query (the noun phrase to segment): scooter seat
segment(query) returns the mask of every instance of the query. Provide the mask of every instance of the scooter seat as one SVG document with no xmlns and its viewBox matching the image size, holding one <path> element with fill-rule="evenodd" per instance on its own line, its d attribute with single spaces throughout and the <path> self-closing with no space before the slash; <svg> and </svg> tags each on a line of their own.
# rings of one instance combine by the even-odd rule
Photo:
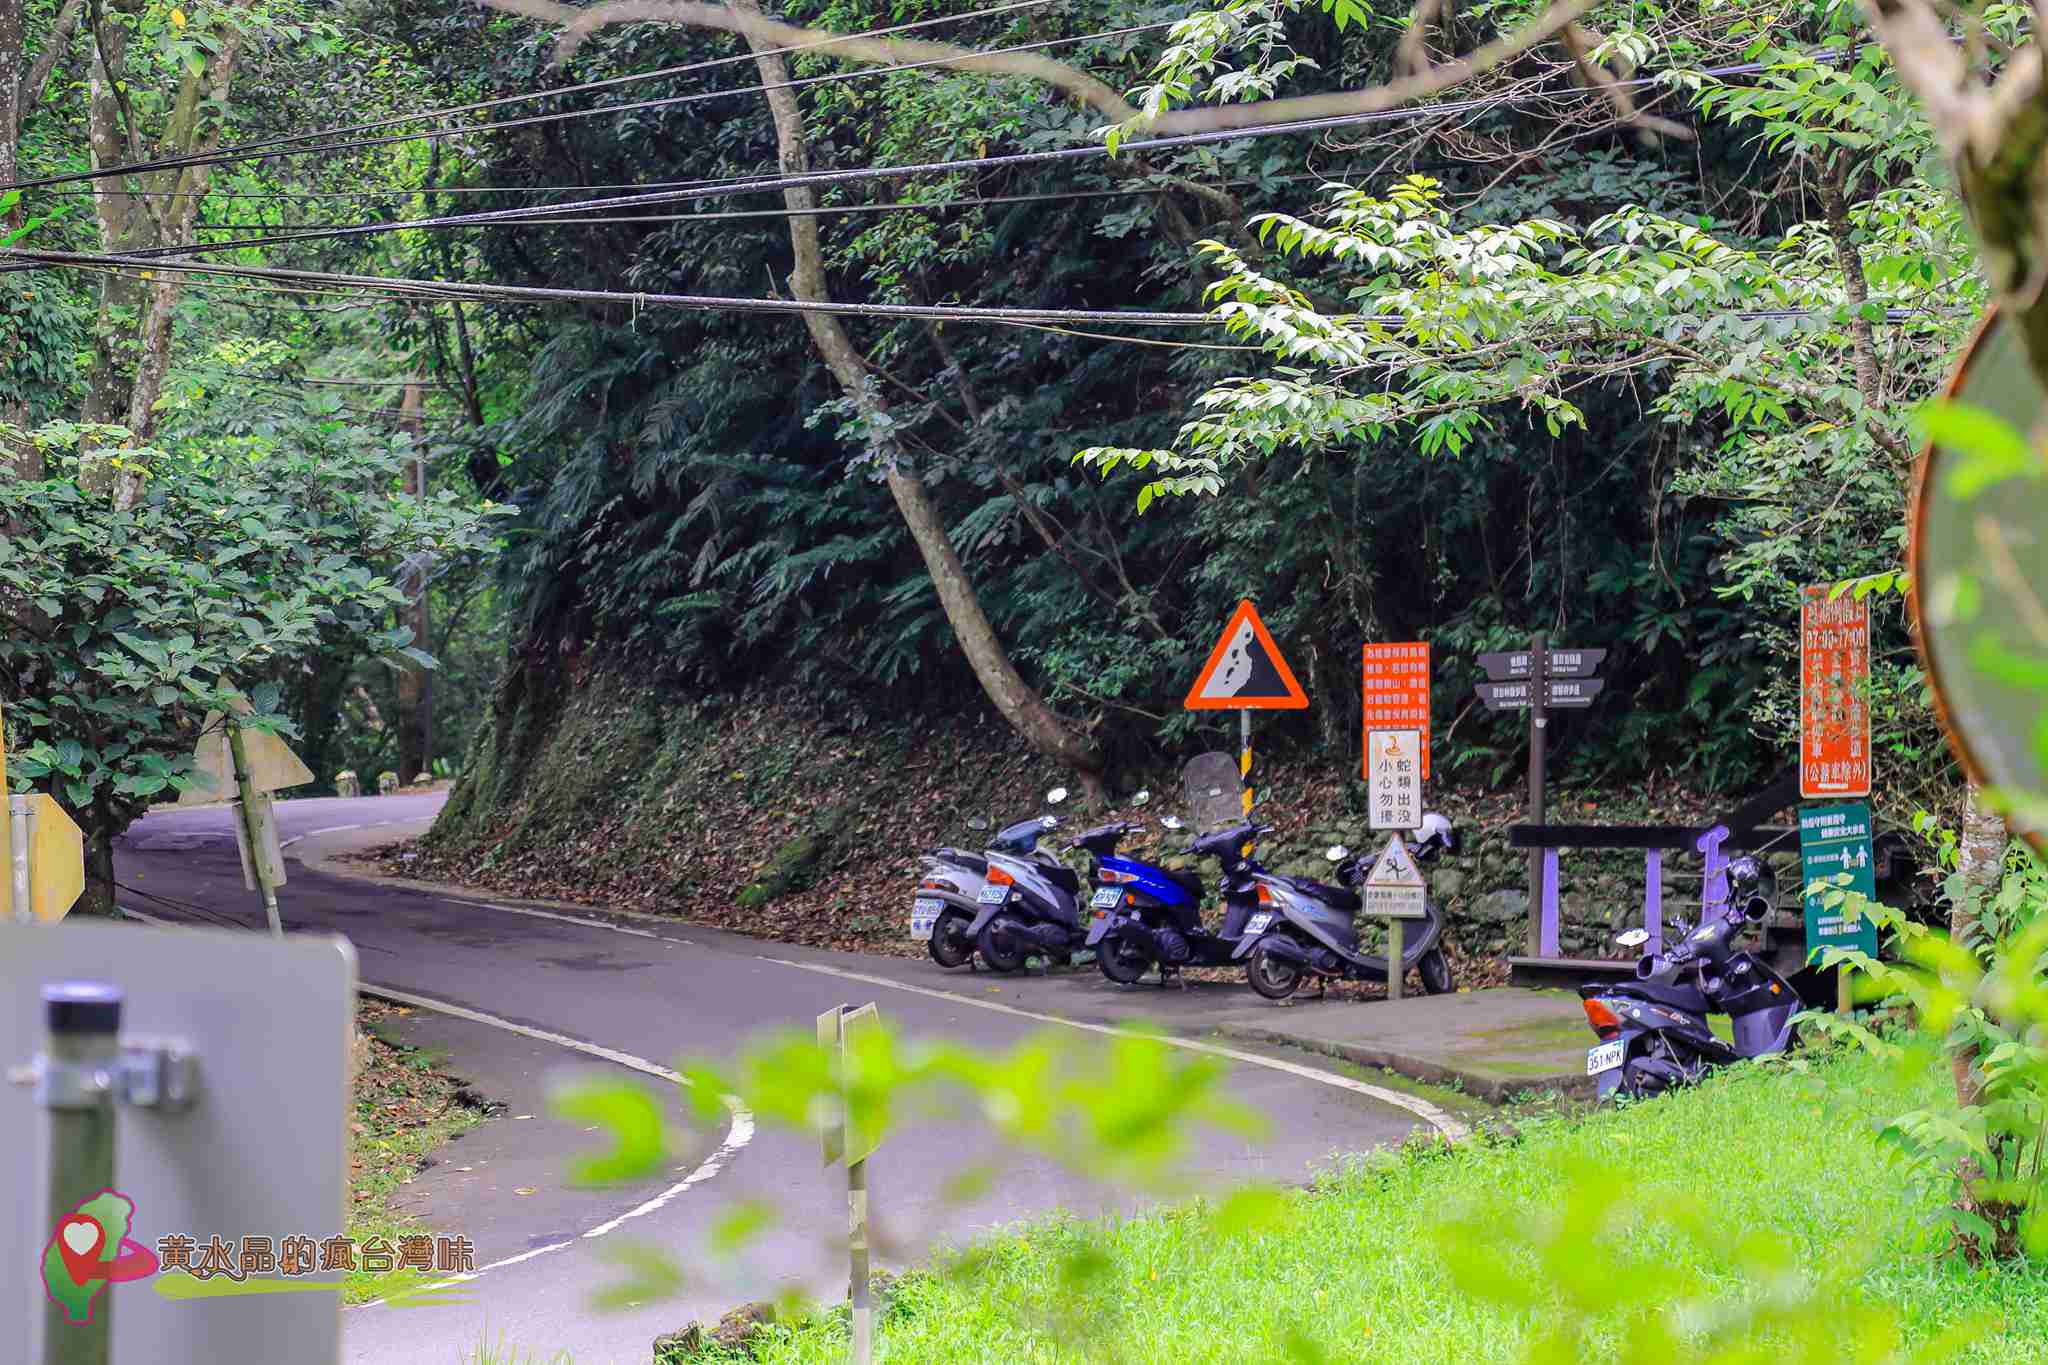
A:
<svg viewBox="0 0 2048 1365">
<path fill-rule="evenodd" d="M 1595 994 L 1639 999 L 1694 1013 L 1707 1013 L 1710 1007 L 1703 993 L 1695 985 L 1636 979 L 1580 988 L 1583 997 L 1589 990 Z"/>
<path fill-rule="evenodd" d="M 1199 903 L 1204 895 L 1204 887 L 1200 875 L 1194 872 L 1161 868 L 1159 871 L 1186 891 L 1193 900 Z"/>
<path fill-rule="evenodd" d="M 1044 874 L 1051 883 L 1070 894 L 1077 896 L 1081 893 L 1081 883 L 1077 874 L 1071 869 L 1064 866 L 1047 866 Z"/>
<path fill-rule="evenodd" d="M 1291 887 L 1338 910 L 1354 914 L 1362 909 L 1362 899 L 1358 894 L 1345 888 L 1330 885 L 1299 877 L 1278 877 Z"/>
</svg>

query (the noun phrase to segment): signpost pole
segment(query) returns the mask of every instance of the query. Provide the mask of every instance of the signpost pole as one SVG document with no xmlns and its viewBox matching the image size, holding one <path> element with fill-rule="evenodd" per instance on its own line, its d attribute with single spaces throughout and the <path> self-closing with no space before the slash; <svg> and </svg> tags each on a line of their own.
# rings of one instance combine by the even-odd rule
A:
<svg viewBox="0 0 2048 1365">
<path fill-rule="evenodd" d="M 1405 945 L 1404 921 L 1399 918 L 1389 918 L 1389 936 L 1387 983 L 1387 997 L 1389 1001 L 1400 1001 L 1403 992 Z"/>
<path fill-rule="evenodd" d="M 1546 823 L 1545 798 L 1545 750 L 1546 732 L 1545 699 L 1547 664 L 1545 634 L 1532 635 L 1530 647 L 1529 768 L 1529 822 L 1539 826 Z M 1531 958 L 1540 955 L 1540 918 L 1545 895 L 1543 850 L 1532 847 L 1529 853 L 1529 878 L 1528 917 L 1525 951 Z"/>
<path fill-rule="evenodd" d="M 870 1365 L 872 1358 L 872 1313 L 868 1227 L 868 1194 L 865 1158 L 848 1163 L 851 1341 L 851 1365 Z"/>
<path fill-rule="evenodd" d="M 0 820 L 0 834 L 4 834 L 13 916 L 17 922 L 29 922 L 33 917 L 29 896 L 28 875 L 28 839 L 24 821 L 19 821 L 13 816 L 11 788 L 5 777 L 6 743 L 4 715 L 0 715 L 0 797 L 7 801 L 6 818 Z"/>
<path fill-rule="evenodd" d="M 49 1182 L 46 1226 L 54 1229 L 82 1203 L 114 1184 L 115 1113 L 109 1077 L 118 1063 L 122 994 L 117 988 L 93 982 L 66 982 L 43 988 L 46 1036 L 43 1071 L 38 1080 L 38 1100 L 48 1115 Z M 107 1365 L 110 1356 L 112 1294 L 103 1291 L 92 1305 L 90 1323 L 67 1321 L 63 1307 L 46 1298 L 42 1365 Z"/>
<path fill-rule="evenodd" d="M 25 799 L 18 802 L 11 795 L 7 797 L 7 809 L 5 823 L 7 827 L 11 894 L 16 921 L 28 922 L 34 919 L 30 854 L 33 833 L 31 812 Z"/>
<path fill-rule="evenodd" d="M 250 851 L 251 864 L 262 895 L 271 933 L 280 938 L 283 934 L 280 912 L 266 851 L 265 825 L 269 817 L 267 797 L 257 792 L 251 777 L 242 729 L 231 717 L 222 721 L 226 725 L 235 778 L 240 796 L 240 815 Z"/>
<path fill-rule="evenodd" d="M 1240 709 L 1241 735 L 1240 768 L 1243 787 L 1242 800 L 1244 817 L 1249 822 L 1255 802 L 1255 798 L 1250 776 L 1253 760 L 1251 733 L 1251 713 L 1249 709 Z"/>
</svg>

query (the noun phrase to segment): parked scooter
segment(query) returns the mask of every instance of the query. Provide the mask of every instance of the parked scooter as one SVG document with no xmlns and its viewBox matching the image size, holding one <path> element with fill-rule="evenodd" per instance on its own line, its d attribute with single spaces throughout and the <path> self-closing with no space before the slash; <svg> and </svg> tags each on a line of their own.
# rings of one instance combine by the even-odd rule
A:
<svg viewBox="0 0 2048 1365">
<path fill-rule="evenodd" d="M 1248 982 L 1259 995 L 1275 1001 L 1290 998 L 1310 977 L 1384 983 L 1387 979 L 1387 957 L 1362 951 L 1355 917 L 1363 906 L 1358 892 L 1378 855 L 1351 855 L 1341 844 L 1328 850 L 1339 886 L 1269 872 L 1242 855 L 1239 829 L 1198 841 L 1195 851 L 1218 858 L 1225 870 L 1226 934 L 1240 909 L 1245 917 L 1233 956 L 1246 961 Z M 1416 970 L 1427 993 L 1448 993 L 1455 984 L 1441 946 L 1442 914 L 1433 901 L 1425 901 L 1425 916 L 1409 928 L 1402 955 L 1403 971 Z M 1422 865 L 1457 847 L 1455 832 L 1446 816 L 1426 812 L 1412 851 Z M 1265 832 L 1270 826 L 1249 825 L 1242 831 Z"/>
<path fill-rule="evenodd" d="M 1755 860 L 1743 857 L 1727 865 L 1728 901 L 1703 907 L 1701 924 L 1669 951 L 1640 958 L 1634 980 L 1580 986 L 1583 1009 L 1600 1042 L 1588 1052 L 1587 1073 L 1596 1077 L 1599 1098 L 1647 1096 L 1700 1080 L 1711 1067 L 1784 1051 L 1791 1042 L 1791 1021 L 1802 1005 L 1791 984 L 1757 955 L 1734 946 L 1744 930 L 1769 916 L 1772 901 L 1758 891 L 1761 875 Z M 1732 1045 L 1710 1029 L 1710 1014 L 1728 1014 L 1732 1024 Z M 1617 937 L 1625 947 L 1646 943 L 1648 932 L 1636 928 Z"/>
<path fill-rule="evenodd" d="M 932 958 L 946 968 L 965 965 L 976 951 L 990 969 L 1001 972 L 1019 971 L 1033 954 L 1063 959 L 1082 946 L 1085 932 L 1078 909 L 1082 888 L 1077 874 L 1039 847 L 1040 840 L 1060 823 L 1049 813 L 1003 828 L 980 855 L 947 846 L 923 857 L 923 872 L 913 905 L 910 936 L 926 941 Z M 1046 799 L 1056 806 L 1068 796 L 1065 788 L 1054 788 Z"/>
<path fill-rule="evenodd" d="M 1230 961 L 1236 940 L 1208 932 L 1201 923 L 1202 882 L 1198 874 L 1172 870 L 1115 854 L 1119 839 L 1142 829 L 1141 825 L 1125 823 L 1087 832 L 1075 844 L 1093 854 L 1091 920 L 1085 945 L 1096 950 L 1098 966 L 1106 978 L 1121 985 L 1134 984 L 1156 965 L 1162 980 L 1181 967 L 1223 965 Z M 1170 831 L 1183 828 L 1181 820 L 1169 815 L 1161 823 Z M 1140 792 L 1133 802 L 1143 805 L 1150 793 Z"/>
</svg>

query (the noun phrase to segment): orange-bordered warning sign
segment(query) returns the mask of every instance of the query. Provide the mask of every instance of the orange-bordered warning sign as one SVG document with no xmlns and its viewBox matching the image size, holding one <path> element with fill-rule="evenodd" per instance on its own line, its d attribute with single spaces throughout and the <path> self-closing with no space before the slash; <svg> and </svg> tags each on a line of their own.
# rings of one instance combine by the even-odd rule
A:
<svg viewBox="0 0 2048 1365">
<path fill-rule="evenodd" d="M 1364 644 L 1362 669 L 1363 685 L 1364 776 L 1371 778 L 1371 734 L 1376 731 L 1418 730 L 1420 737 L 1421 778 L 1430 777 L 1430 651 L 1427 642 Z"/>
<path fill-rule="evenodd" d="M 1183 703 L 1187 709 L 1304 709 L 1309 701 L 1248 598 L 1238 606 Z"/>
<path fill-rule="evenodd" d="M 1805 588 L 1801 625 L 1801 738 L 1800 775 L 1802 799 L 1870 796 L 1871 792 L 1871 722 L 1867 693 L 1870 670 L 1870 620 L 1868 603 L 1847 592 L 1832 597 L 1825 585 Z"/>
</svg>

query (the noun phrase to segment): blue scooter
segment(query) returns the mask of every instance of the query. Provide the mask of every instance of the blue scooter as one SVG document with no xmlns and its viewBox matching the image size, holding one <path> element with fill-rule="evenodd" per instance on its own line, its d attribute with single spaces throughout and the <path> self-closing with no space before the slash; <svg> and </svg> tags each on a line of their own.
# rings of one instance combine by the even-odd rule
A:
<svg viewBox="0 0 2048 1365">
<path fill-rule="evenodd" d="M 1087 831 L 1074 844 L 1091 853 L 1091 916 L 1086 945 L 1096 950 L 1099 969 L 1107 979 L 1122 985 L 1134 984 L 1155 965 L 1160 968 L 1162 986 L 1168 973 L 1183 966 L 1228 965 L 1237 941 L 1205 930 L 1201 921 L 1202 882 L 1198 874 L 1172 870 L 1115 854 L 1120 839 L 1144 829 L 1142 825 L 1126 822 Z M 1180 828 L 1180 821 L 1168 816 L 1164 823 L 1169 830 Z"/>
</svg>

